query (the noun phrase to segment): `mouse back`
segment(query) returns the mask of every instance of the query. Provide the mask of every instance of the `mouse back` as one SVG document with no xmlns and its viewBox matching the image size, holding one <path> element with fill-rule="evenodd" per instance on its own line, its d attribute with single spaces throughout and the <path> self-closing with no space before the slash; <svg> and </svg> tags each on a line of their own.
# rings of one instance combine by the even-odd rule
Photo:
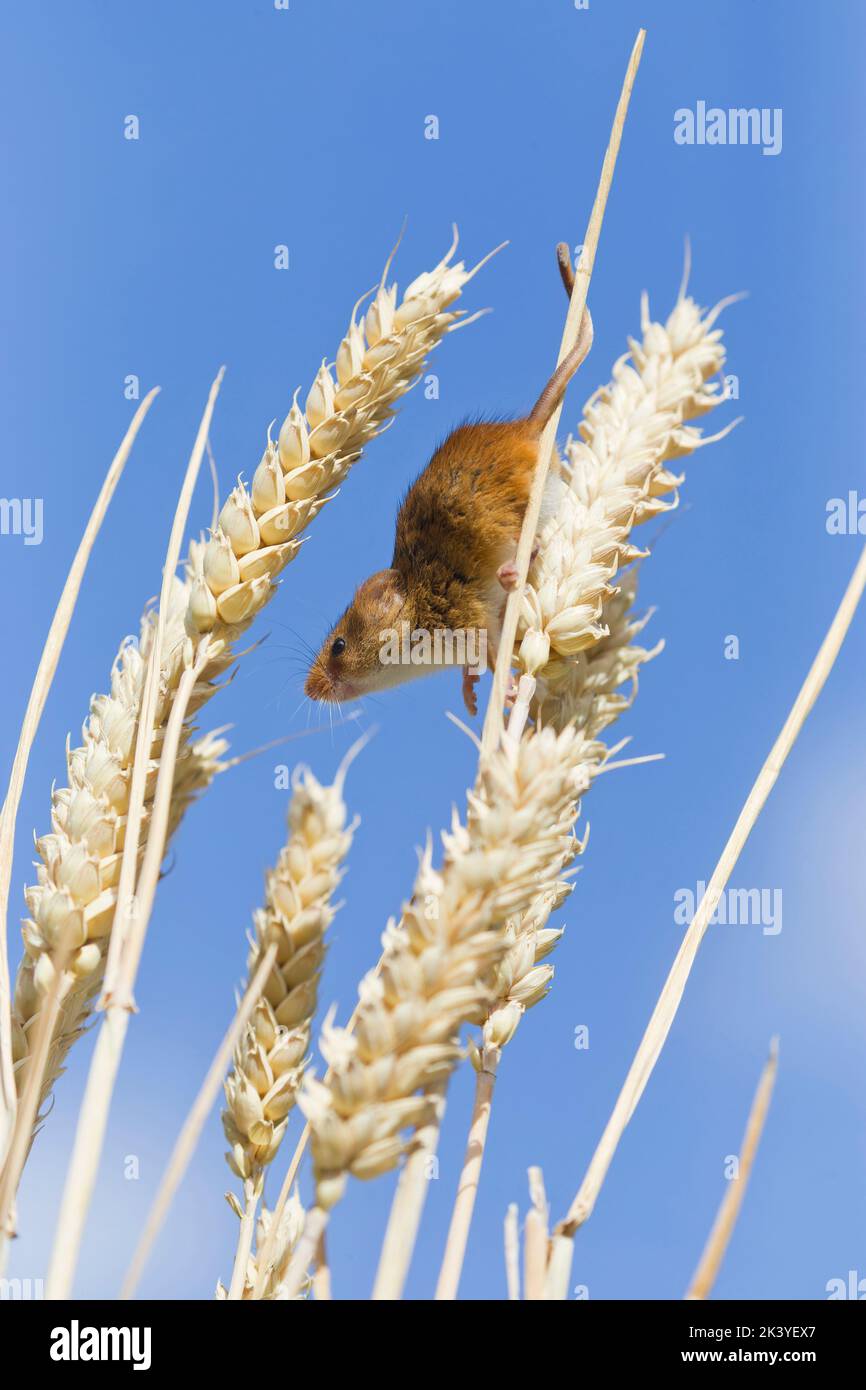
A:
<svg viewBox="0 0 866 1390">
<path fill-rule="evenodd" d="M 398 514 L 393 565 L 411 574 L 423 558 L 436 554 L 456 574 L 472 580 L 496 567 L 503 548 L 514 544 L 527 503 L 537 458 L 537 441 L 522 421 L 474 423 L 458 427 L 439 447 L 406 496 Z"/>
</svg>

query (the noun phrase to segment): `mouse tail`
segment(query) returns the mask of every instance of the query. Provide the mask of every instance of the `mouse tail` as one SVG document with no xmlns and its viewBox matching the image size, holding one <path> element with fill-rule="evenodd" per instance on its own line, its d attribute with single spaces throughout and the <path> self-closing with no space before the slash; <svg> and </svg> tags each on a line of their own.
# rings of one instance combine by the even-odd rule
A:
<svg viewBox="0 0 866 1390">
<path fill-rule="evenodd" d="M 593 339 L 593 326 L 588 306 L 584 310 L 577 343 L 559 365 L 547 384 L 529 415 L 527 421 L 533 433 L 540 435 L 559 404 L 570 381 L 577 371 L 591 348 Z"/>
<path fill-rule="evenodd" d="M 557 261 L 560 273 L 567 296 L 570 300 L 574 285 L 574 271 L 572 267 L 569 247 L 567 243 L 562 242 L 557 245 L 556 250 Z"/>
</svg>

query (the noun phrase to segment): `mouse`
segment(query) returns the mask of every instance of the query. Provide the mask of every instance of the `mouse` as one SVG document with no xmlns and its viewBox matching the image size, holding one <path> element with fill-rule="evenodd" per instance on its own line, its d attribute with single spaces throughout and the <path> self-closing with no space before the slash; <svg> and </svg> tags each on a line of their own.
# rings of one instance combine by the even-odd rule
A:
<svg viewBox="0 0 866 1390">
<path fill-rule="evenodd" d="M 536 466 L 541 434 L 593 343 L 592 319 L 585 308 L 577 342 L 552 375 L 528 415 L 515 420 L 467 422 L 455 428 L 439 446 L 407 492 L 398 510 L 391 566 L 366 577 L 323 642 L 307 674 L 304 693 L 314 701 L 340 704 L 391 688 L 447 666 L 462 669 L 462 698 L 471 716 L 477 713 L 476 684 L 486 668 L 494 665 L 507 595 L 517 585 L 516 551 Z M 538 530 L 556 512 L 566 482 L 552 469 L 546 483 Z M 568 247 L 560 243 L 556 252 L 563 283 L 570 298 L 574 279 Z"/>
</svg>

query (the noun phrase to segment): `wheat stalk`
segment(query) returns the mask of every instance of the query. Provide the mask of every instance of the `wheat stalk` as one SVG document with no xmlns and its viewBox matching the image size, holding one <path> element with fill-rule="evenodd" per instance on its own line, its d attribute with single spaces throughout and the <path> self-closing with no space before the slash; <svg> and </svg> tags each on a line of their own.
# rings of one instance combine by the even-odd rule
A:
<svg viewBox="0 0 866 1390">
<path fill-rule="evenodd" d="M 562 408 L 561 399 L 543 431 L 539 443 L 537 464 L 523 521 L 515 559 L 517 582 L 506 603 L 493 681 L 482 732 L 482 757 L 491 754 L 502 731 L 503 706 L 509 685 L 523 589 L 527 578 Z M 641 58 L 646 31 L 640 28 L 633 46 L 616 109 L 599 181 L 573 282 L 558 360 L 558 366 L 577 343 L 602 226 L 633 86 Z"/>
<path fill-rule="evenodd" d="M 526 1219 L 524 1230 L 524 1298 L 528 1301 L 541 1301 L 544 1296 L 544 1282 L 547 1256 L 549 1211 L 541 1167 L 529 1167 L 528 1175 L 531 1206 Z"/>
<path fill-rule="evenodd" d="M 504 1253 L 508 1301 L 520 1301 L 519 1250 L 519 1211 L 516 1203 L 510 1203 L 507 1209 L 503 1229 Z"/>
<path fill-rule="evenodd" d="M 754 1096 L 740 1150 L 736 1175 L 729 1181 L 712 1229 L 685 1298 L 691 1300 L 704 1300 L 710 1294 L 728 1246 L 742 1203 L 772 1097 L 778 1064 L 778 1040 L 774 1038 Z"/>
<path fill-rule="evenodd" d="M 866 551 L 864 547 L 836 614 L 778 736 L 751 789 L 673 963 L 604 1132 L 566 1217 L 557 1224 L 551 1242 L 546 1286 L 548 1299 L 564 1299 L 569 1283 L 575 1233 L 590 1216 L 623 1133 L 640 1100 L 672 1026 L 695 959 L 728 879 L 792 748 L 831 671 L 866 586 Z"/>
</svg>

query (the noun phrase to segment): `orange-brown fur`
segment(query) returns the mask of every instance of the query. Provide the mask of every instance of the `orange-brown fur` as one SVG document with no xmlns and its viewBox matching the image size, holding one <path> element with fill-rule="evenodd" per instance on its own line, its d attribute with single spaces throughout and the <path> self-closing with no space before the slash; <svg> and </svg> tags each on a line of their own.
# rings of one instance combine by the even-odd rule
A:
<svg viewBox="0 0 866 1390">
<path fill-rule="evenodd" d="M 407 622 L 410 631 L 475 630 L 487 632 L 487 659 L 493 661 L 504 600 L 505 579 L 497 589 L 497 573 L 515 554 L 537 461 L 539 437 L 591 343 L 591 321 L 587 312 L 577 346 L 552 376 L 528 417 L 513 421 L 462 425 L 441 444 L 409 490 L 398 512 L 392 566 L 371 576 L 359 586 L 352 601 L 323 644 L 306 680 L 306 693 L 315 700 L 344 701 L 425 673 L 430 667 L 382 665 L 382 633 Z M 475 703 L 465 682 L 464 695 L 470 708 Z M 570 287 L 561 255 L 560 264 L 567 291 Z"/>
<path fill-rule="evenodd" d="M 438 449 L 407 494 L 398 514 L 392 567 L 412 594 L 415 626 L 432 630 L 437 627 L 466 628 L 484 626 L 488 618 L 490 582 L 504 558 L 514 553 L 537 461 L 538 440 L 523 421 L 461 425 Z"/>
</svg>

